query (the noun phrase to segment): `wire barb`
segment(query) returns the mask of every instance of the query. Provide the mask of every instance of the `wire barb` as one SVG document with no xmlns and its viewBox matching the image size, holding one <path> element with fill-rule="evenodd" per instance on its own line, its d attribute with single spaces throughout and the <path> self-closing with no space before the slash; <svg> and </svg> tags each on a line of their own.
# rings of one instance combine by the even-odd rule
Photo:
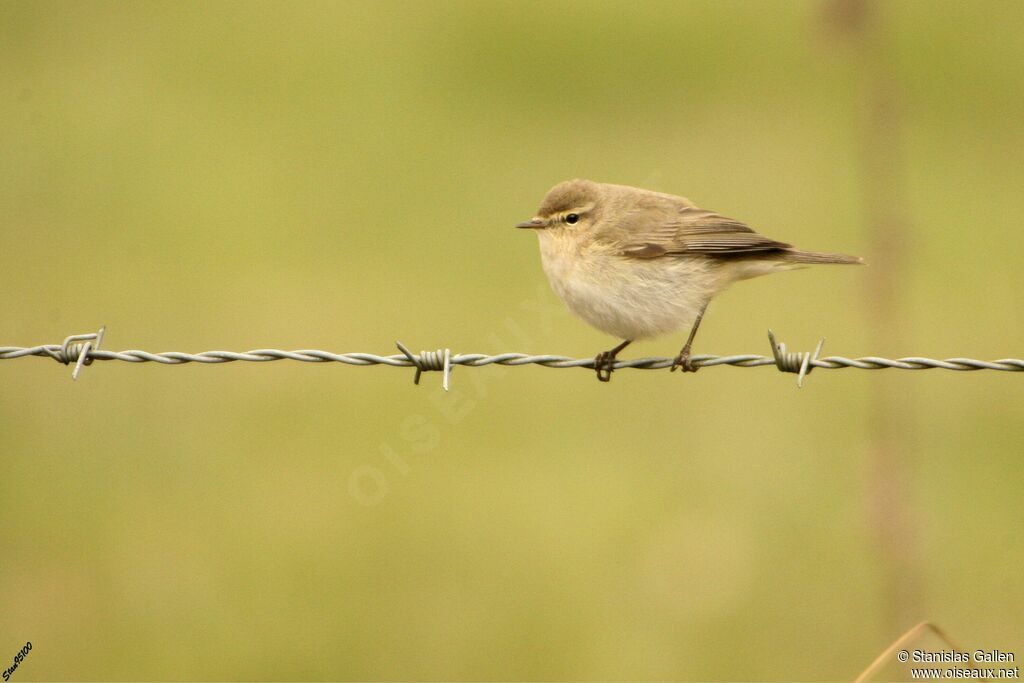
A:
<svg viewBox="0 0 1024 683">
<path fill-rule="evenodd" d="M 66 337 L 59 349 L 50 351 L 50 355 L 67 366 L 75 359 L 75 366 L 72 372 L 72 379 L 76 381 L 83 366 L 92 364 L 93 359 L 91 352 L 99 350 L 105 331 L 104 325 L 95 333 L 73 335 Z"/>
<path fill-rule="evenodd" d="M 819 358 L 825 339 L 823 338 L 819 341 L 813 354 L 809 352 L 787 352 L 784 343 L 777 342 L 773 331 L 769 328 L 768 335 L 777 367 L 781 372 L 798 373 L 797 384 L 798 388 L 802 388 L 804 379 L 814 368 Z"/>
<path fill-rule="evenodd" d="M 449 380 L 452 370 L 450 349 L 446 348 L 431 352 L 423 351 L 418 355 L 412 354 L 406 346 L 399 341 L 396 342 L 397 347 L 416 368 L 416 373 L 414 379 L 414 384 L 418 385 L 422 373 L 428 371 L 443 371 L 442 386 L 445 391 L 449 391 Z"/>
</svg>

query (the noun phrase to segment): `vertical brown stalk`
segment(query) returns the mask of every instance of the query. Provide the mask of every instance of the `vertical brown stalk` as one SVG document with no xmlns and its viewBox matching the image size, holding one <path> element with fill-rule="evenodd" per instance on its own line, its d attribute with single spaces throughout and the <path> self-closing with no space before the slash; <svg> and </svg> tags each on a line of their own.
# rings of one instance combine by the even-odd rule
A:
<svg viewBox="0 0 1024 683">
<path fill-rule="evenodd" d="M 910 229 L 905 208 L 904 169 L 900 131 L 899 82 L 880 4 L 874 0 L 831 0 L 827 6 L 829 22 L 852 40 L 859 77 L 860 134 L 858 139 L 863 207 L 870 247 L 867 260 L 871 267 L 865 281 L 868 310 L 867 324 L 873 347 L 897 354 L 902 319 L 899 282 L 905 267 L 905 247 Z M 910 491 L 912 467 L 910 449 L 898 423 L 902 402 L 892 377 L 877 375 L 871 392 L 868 421 L 868 519 L 879 552 L 886 633 L 897 633 L 928 616 L 921 614 L 920 585 Z"/>
</svg>

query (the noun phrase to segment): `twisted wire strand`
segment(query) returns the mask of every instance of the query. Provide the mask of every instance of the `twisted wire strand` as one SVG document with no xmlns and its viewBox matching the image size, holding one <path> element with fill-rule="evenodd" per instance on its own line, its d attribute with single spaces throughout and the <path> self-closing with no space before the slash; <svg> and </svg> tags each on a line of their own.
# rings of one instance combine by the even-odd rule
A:
<svg viewBox="0 0 1024 683">
<path fill-rule="evenodd" d="M 336 362 L 355 366 L 384 365 L 395 367 L 416 367 L 422 371 L 440 370 L 444 351 L 426 352 L 411 357 L 405 354 L 381 355 L 366 353 L 335 353 L 319 350 L 300 350 L 258 349 L 242 352 L 215 350 L 193 353 L 172 351 L 155 353 L 142 350 L 113 351 L 90 348 L 86 353 L 86 363 L 94 361 L 120 361 L 132 363 L 152 362 L 167 365 L 180 365 L 190 363 L 218 364 L 233 362 L 268 362 L 282 360 L 318 363 Z M 1014 372 L 1024 371 L 1024 359 L 1009 358 L 989 361 L 967 358 L 935 359 L 920 357 L 889 359 L 872 356 L 851 359 L 841 356 L 828 356 L 811 360 L 808 364 L 810 368 L 836 369 L 853 368 L 869 370 L 888 369 L 918 370 L 939 369 L 958 371 L 992 370 Z M 467 353 L 450 355 L 450 365 L 476 367 L 494 364 L 508 366 L 535 365 L 552 368 L 594 368 L 594 358 L 574 358 L 561 355 L 512 353 L 493 354 Z M 32 347 L 0 347 L 0 361 L 33 356 L 50 358 L 66 364 L 78 361 L 82 351 L 82 344 L 63 345 L 52 344 Z M 737 367 L 778 366 L 775 357 L 753 354 L 730 355 L 693 355 L 693 365 L 700 367 L 727 365 Z M 670 368 L 673 358 L 648 357 L 615 361 L 614 368 L 652 370 Z"/>
</svg>

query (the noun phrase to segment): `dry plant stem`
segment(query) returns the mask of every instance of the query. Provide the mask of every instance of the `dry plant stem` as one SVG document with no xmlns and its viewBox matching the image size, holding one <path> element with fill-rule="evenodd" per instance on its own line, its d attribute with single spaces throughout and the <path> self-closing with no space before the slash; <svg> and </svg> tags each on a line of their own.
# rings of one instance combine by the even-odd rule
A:
<svg viewBox="0 0 1024 683">
<path fill-rule="evenodd" d="M 937 626 L 928 622 L 921 622 L 904 633 L 894 641 L 855 679 L 854 683 L 865 683 L 891 663 L 896 652 L 901 649 L 906 649 L 909 644 L 922 633 L 930 631 L 940 639 L 954 651 L 963 651 L 947 635 L 944 631 Z M 967 668 L 978 669 L 975 665 L 969 662 Z"/>
<path fill-rule="evenodd" d="M 899 209 L 904 206 L 902 145 L 898 107 L 899 90 L 892 52 L 884 24 L 884 4 L 873 0 L 861 0 L 860 18 L 855 28 L 862 89 L 861 104 L 863 115 L 860 150 L 863 197 L 870 243 L 871 277 L 864 278 L 871 307 L 868 323 L 872 338 L 884 348 L 897 348 L 901 320 L 898 283 L 905 272 L 903 252 L 909 229 L 907 217 Z M 920 618 L 920 576 L 911 508 L 910 483 L 913 469 L 901 414 L 903 402 L 895 385 L 877 379 L 874 384 L 870 401 L 868 468 L 869 526 L 875 531 L 884 581 L 882 602 L 888 611 L 885 617 L 888 632 L 899 631 Z"/>
</svg>

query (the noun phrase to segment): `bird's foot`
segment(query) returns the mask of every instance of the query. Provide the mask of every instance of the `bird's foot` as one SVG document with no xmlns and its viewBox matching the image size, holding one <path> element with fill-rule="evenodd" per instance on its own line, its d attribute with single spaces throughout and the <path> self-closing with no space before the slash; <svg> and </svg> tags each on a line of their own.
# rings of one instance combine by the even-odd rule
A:
<svg viewBox="0 0 1024 683">
<path fill-rule="evenodd" d="M 701 367 L 694 363 L 690 356 L 690 352 L 688 348 L 684 348 L 674 360 L 672 365 L 670 371 L 674 372 L 676 369 L 681 368 L 683 372 L 695 372 Z"/>
<path fill-rule="evenodd" d="M 611 351 L 601 351 L 595 358 L 594 366 L 598 380 L 602 382 L 609 382 L 614 369 L 615 353 Z"/>
</svg>

